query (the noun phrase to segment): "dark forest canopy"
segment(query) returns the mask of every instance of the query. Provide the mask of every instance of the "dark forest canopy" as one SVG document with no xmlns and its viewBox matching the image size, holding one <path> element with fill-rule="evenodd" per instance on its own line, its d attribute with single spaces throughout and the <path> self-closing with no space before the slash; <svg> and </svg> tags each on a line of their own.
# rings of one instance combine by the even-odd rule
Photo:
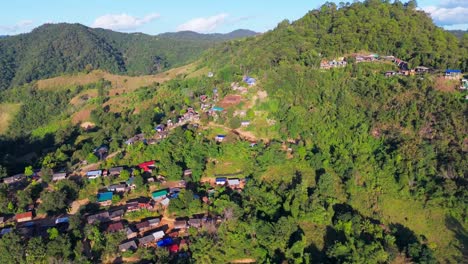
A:
<svg viewBox="0 0 468 264">
<path fill-rule="evenodd" d="M 94 29 L 78 24 L 64 24 L 47 24 L 35 29 L 30 33 L 2 38 L 0 42 L 0 89 L 4 89 L 12 85 L 17 85 L 35 80 L 88 69 L 102 69 L 114 73 L 134 75 L 153 74 L 195 59 L 205 50 L 217 42 L 256 35 L 254 31 L 242 30 L 234 31 L 227 34 L 201 34 L 190 32 L 167 33 L 156 36 L 152 36 L 140 33 L 127 34 L 101 29 Z"/>
</svg>

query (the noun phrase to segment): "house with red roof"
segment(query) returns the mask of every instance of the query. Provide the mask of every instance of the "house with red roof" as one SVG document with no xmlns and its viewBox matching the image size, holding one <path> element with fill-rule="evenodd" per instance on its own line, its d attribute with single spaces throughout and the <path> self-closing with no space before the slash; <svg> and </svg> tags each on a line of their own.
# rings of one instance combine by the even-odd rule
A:
<svg viewBox="0 0 468 264">
<path fill-rule="evenodd" d="M 153 171 L 151 170 L 155 168 L 155 161 L 149 161 L 141 163 L 137 166 L 140 168 L 145 172 L 147 172 L 151 173 Z"/>
<path fill-rule="evenodd" d="M 21 222 L 31 221 L 33 219 L 33 215 L 31 211 L 23 213 L 20 213 L 15 215 L 15 218 L 18 223 Z"/>
</svg>

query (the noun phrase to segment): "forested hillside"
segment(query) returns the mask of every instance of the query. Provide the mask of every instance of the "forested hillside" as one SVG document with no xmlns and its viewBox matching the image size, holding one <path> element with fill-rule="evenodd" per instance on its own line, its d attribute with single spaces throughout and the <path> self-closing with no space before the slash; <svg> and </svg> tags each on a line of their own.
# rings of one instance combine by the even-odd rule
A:
<svg viewBox="0 0 468 264">
<path fill-rule="evenodd" d="M 92 29 L 79 24 L 46 24 L 27 34 L 2 38 L 0 42 L 0 89 L 4 89 L 13 85 L 18 85 L 35 80 L 54 76 L 65 73 L 69 73 L 92 69 L 102 69 L 114 73 L 136 75 L 153 74 L 178 65 L 182 65 L 197 58 L 203 50 L 212 47 L 214 43 L 231 39 L 254 35 L 256 33 L 249 31 L 236 31 L 226 34 L 216 34 L 206 35 L 188 32 L 164 34 L 160 36 L 152 36 L 140 33 L 128 34 L 99 29 Z"/>
<path fill-rule="evenodd" d="M 302 18 L 292 23 L 286 20 L 278 24 L 276 29 L 263 35 L 263 37 L 246 41 L 233 41 L 218 49 L 216 54 L 206 57 L 219 68 L 229 63 L 242 64 L 245 70 L 255 71 L 277 66 L 283 64 L 298 64 L 311 67 L 318 67 L 320 60 L 324 58 L 331 59 L 362 51 L 373 52 L 385 55 L 392 55 L 407 61 L 413 66 L 425 65 L 439 69 L 454 68 L 460 68 L 465 71 L 468 69 L 468 36 L 460 40 L 453 35 L 434 25 L 430 17 L 425 12 L 416 10 L 414 1 L 404 4 L 398 1 L 392 4 L 385 4 L 377 0 L 363 2 L 340 7 L 332 3 L 323 5 L 320 9 L 311 11 Z"/>
<path fill-rule="evenodd" d="M 236 263 L 464 263 L 468 257 L 468 185 L 467 92 L 460 89 L 460 74 L 453 78 L 442 73 L 448 67 L 467 71 L 467 36 L 461 39 L 435 26 L 427 15 L 417 10 L 414 1 L 408 3 L 368 0 L 339 6 L 328 3 L 292 23 L 283 20 L 273 31 L 243 40 L 233 40 L 206 51 L 201 59 L 169 80 L 145 83 L 144 87 L 130 87 L 131 77 L 117 83 L 112 76 L 78 84 L 49 89 L 36 83 L 30 83 L 0 92 L 2 108 L 18 109 L 7 134 L 0 138 L 0 178 L 25 171 L 21 182 L 0 185 L 0 215 L 11 216 L 34 208 L 36 229 L 48 220 L 53 223 L 65 214 L 70 218 L 68 226 L 45 226 L 47 232 L 26 234 L 30 226 L 10 221 L 3 230 L 12 227 L 0 240 L 0 252 L 5 262 L 80 262 Z M 395 74 L 400 70 L 395 61 L 375 59 L 357 62 L 351 53 L 391 55 L 409 62 L 411 67 L 422 65 L 434 70 L 416 74 Z M 97 30 L 97 34 L 114 48 L 131 54 L 141 35 L 124 35 L 128 40 L 119 42 L 119 33 Z M 146 69 L 127 62 L 128 58 L 117 52 L 109 60 L 109 67 L 137 72 Z M 320 69 L 321 60 L 346 57 L 348 64 L 326 69 Z M 87 173 L 122 167 L 121 175 L 89 177 Z M 130 206 L 137 199 L 152 197 L 152 205 L 136 211 Z M 69 175 L 68 179 L 52 182 L 52 172 L 63 172 Z M 122 217 L 111 222 L 109 213 L 123 208 Z M 163 231 L 165 239 L 155 242 L 154 230 Z M 143 231 L 129 238 L 128 229 L 141 227 Z M 101 221 L 89 221 L 99 213 L 109 214 Z M 130 187 L 123 192 L 112 191 L 116 184 Z M 110 223 L 121 223 L 121 231 L 114 233 Z M 134 242 L 134 248 L 121 250 L 120 246 Z M 97 153 L 103 148 L 110 154 L 104 158 Z M 99 201 L 104 190 L 111 200 Z M 149 220 L 158 224 L 148 232 Z M 191 38 L 192 33 L 181 33 L 180 38 Z M 34 179 L 35 169 L 43 174 Z M 57 79 L 42 83 L 60 83 Z"/>
</svg>

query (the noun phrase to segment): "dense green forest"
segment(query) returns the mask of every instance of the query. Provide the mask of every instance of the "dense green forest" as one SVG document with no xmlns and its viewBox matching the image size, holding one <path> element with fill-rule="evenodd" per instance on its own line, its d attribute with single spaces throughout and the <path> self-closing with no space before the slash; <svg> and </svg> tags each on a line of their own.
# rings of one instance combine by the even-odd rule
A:
<svg viewBox="0 0 468 264">
<path fill-rule="evenodd" d="M 414 67 L 424 65 L 443 70 L 447 68 L 460 68 L 465 71 L 468 69 L 467 55 L 468 49 L 468 33 L 460 40 L 453 35 L 434 25 L 430 17 L 422 11 L 418 11 L 415 6 L 415 1 L 404 4 L 398 1 L 391 4 L 376 0 L 338 6 L 333 3 L 325 4 L 319 9 L 311 11 L 302 18 L 292 23 L 286 20 L 280 23 L 275 30 L 265 33 L 262 38 L 251 38 L 246 41 L 235 41 L 229 42 L 206 57 L 217 68 L 222 68 L 226 66 L 241 65 L 245 72 L 256 72 L 283 64 L 299 64 L 310 67 L 318 67 L 320 60 L 324 58 L 332 59 L 358 52 L 374 52 L 384 55 L 391 55 L 407 61 Z"/>
<path fill-rule="evenodd" d="M 53 169 L 71 170 L 82 161 L 97 162 L 92 149 L 103 144 L 118 155 L 100 163 L 100 167 L 124 166 L 131 167 L 148 160 L 158 160 L 158 167 L 149 175 L 137 171 L 135 175 L 138 185 L 136 192 L 146 195 L 154 184 L 146 180 L 151 176 L 164 175 L 168 181 L 188 180 L 187 188 L 168 207 L 168 212 L 182 218 L 202 213 L 222 217 L 222 222 L 215 228 L 189 229 L 189 255 L 172 255 L 159 248 L 140 248 L 134 253 L 119 253 L 117 247 L 124 238 L 118 233 L 105 233 L 99 225 L 82 224 L 86 214 L 98 211 L 91 203 L 72 216 L 67 231 L 48 230 L 48 235 L 31 239 L 23 243 L 18 232 L 9 233 L 0 239 L 0 252 L 5 263 L 52 262 L 98 263 L 115 256 L 136 258 L 144 263 L 228 263 L 235 260 L 254 261 L 258 263 L 463 263 L 468 257 L 467 213 L 468 139 L 466 92 L 440 89 L 440 73 L 411 76 L 385 77 L 383 73 L 397 68 L 393 63 L 349 63 L 348 67 L 318 70 L 320 61 L 359 52 L 392 55 L 408 61 L 413 66 L 423 65 L 438 70 L 448 67 L 468 70 L 468 34 L 459 39 L 433 24 L 427 14 L 417 10 L 413 0 L 407 3 L 370 0 L 337 6 L 329 2 L 295 22 L 283 21 L 275 29 L 260 36 L 230 41 L 205 52 L 198 67 L 211 69 L 215 76 L 181 76 L 169 81 L 140 88 L 128 95 L 133 104 L 112 112 L 104 103 L 111 99 L 108 81 L 54 91 L 38 90 L 33 82 L 0 92 L 0 102 L 23 104 L 6 135 L 0 137 L 0 165 L 0 177 L 32 168 L 15 158 L 34 151 L 37 156 L 30 165 L 48 174 Z M 50 216 L 62 215 L 72 200 L 90 197 L 112 182 L 108 177 L 94 181 L 66 180 L 55 183 L 44 177 L 47 188 L 35 182 L 22 190 L 12 194 L 5 185 L 0 187 L 0 214 L 11 214 L 25 211 L 25 207 L 40 198 L 42 202 L 37 210 Z M 229 108 L 217 118 L 202 114 L 199 122 L 174 128 L 168 137 L 155 144 L 138 143 L 126 147 L 125 140 L 138 133 L 151 136 L 157 124 L 176 119 L 191 107 L 199 108 L 201 95 L 214 96 L 213 86 L 221 98 L 233 93 L 231 82 L 241 82 L 245 74 L 257 77 L 257 85 L 250 88 L 240 104 Z M 89 118 L 97 127 L 87 131 L 66 122 L 75 109 L 66 104 L 75 96 L 96 89 L 98 96 L 86 103 L 94 107 Z M 247 181 L 242 191 L 207 185 L 201 179 L 239 172 Z M 246 130 L 257 136 L 256 146 L 231 131 L 240 128 L 240 119 L 234 112 L 247 109 L 246 116 L 252 123 Z M 45 132 L 23 133 L 50 123 L 62 124 L 51 133 Z M 214 135 L 226 133 L 228 138 L 219 145 L 213 141 Z M 111 46 L 130 52 L 129 40 Z M 191 168 L 192 178 L 182 178 L 182 171 Z M 114 33 L 106 31 L 105 39 L 115 39 Z M 212 193 L 209 204 L 200 200 Z M 133 74 L 142 69 L 135 66 Z"/>
<path fill-rule="evenodd" d="M 182 65 L 198 57 L 203 50 L 212 47 L 214 43 L 232 39 L 255 35 L 255 32 L 244 30 L 236 31 L 226 34 L 216 34 L 206 35 L 190 32 L 182 32 L 152 36 L 139 33 L 129 34 L 114 32 L 109 30 L 89 28 L 79 24 L 47 24 L 35 29 L 30 33 L 3 38 L 0 42 L 0 89 L 4 89 L 12 85 L 17 85 L 40 79 L 59 75 L 65 73 L 70 73 L 82 71 L 86 69 L 102 69 L 114 73 L 136 75 L 156 73 L 178 65 Z"/>
</svg>

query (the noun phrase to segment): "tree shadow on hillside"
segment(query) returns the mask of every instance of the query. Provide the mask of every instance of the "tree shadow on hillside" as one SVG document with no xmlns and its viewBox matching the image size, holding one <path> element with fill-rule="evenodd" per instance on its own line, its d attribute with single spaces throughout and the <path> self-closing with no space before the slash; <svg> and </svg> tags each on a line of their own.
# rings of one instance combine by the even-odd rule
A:
<svg viewBox="0 0 468 264">
<path fill-rule="evenodd" d="M 399 223 L 394 223 L 389 225 L 389 227 L 396 239 L 396 244 L 399 250 L 400 251 L 404 251 L 408 244 L 419 243 L 418 240 L 417 236 L 413 231 Z"/>
<path fill-rule="evenodd" d="M 78 130 L 73 130 L 62 142 L 58 143 L 56 141 L 57 137 L 56 134 L 48 133 L 42 138 L 35 138 L 28 136 L 22 136 L 15 138 L 0 137 L 0 164 L 6 167 L 10 175 L 11 174 L 21 173 L 24 171 L 24 167 L 34 164 L 44 155 L 49 152 L 54 152 L 61 146 L 64 144 L 73 144 L 79 135 Z M 64 164 L 58 164 L 61 166 Z"/>
<path fill-rule="evenodd" d="M 0 157 L 2 157 L 0 162 L 6 166 L 8 170 L 11 174 L 20 173 L 24 170 L 24 165 L 28 165 L 32 161 L 34 162 L 36 159 L 33 157 L 42 154 L 43 150 L 49 148 L 55 144 L 55 137 L 51 134 L 47 134 L 44 138 L 40 139 L 33 139 L 26 137 L 12 138 L 0 137 Z M 31 161 L 22 157 L 24 157 L 32 153 L 37 154 L 32 156 Z"/>
<path fill-rule="evenodd" d="M 304 253 L 308 253 L 309 255 L 310 264 L 311 263 L 325 263 L 326 259 L 326 255 L 324 251 L 319 250 L 319 248 L 313 243 L 304 249 Z"/>
<path fill-rule="evenodd" d="M 457 239 L 459 243 L 459 244 L 454 246 L 463 253 L 463 259 L 466 260 L 468 259 L 468 232 L 459 221 L 455 218 L 451 216 L 446 216 L 445 220 L 445 224 L 447 228 L 453 232 L 454 232 L 456 240 Z M 459 260 L 462 261 L 462 259 Z"/>
</svg>

